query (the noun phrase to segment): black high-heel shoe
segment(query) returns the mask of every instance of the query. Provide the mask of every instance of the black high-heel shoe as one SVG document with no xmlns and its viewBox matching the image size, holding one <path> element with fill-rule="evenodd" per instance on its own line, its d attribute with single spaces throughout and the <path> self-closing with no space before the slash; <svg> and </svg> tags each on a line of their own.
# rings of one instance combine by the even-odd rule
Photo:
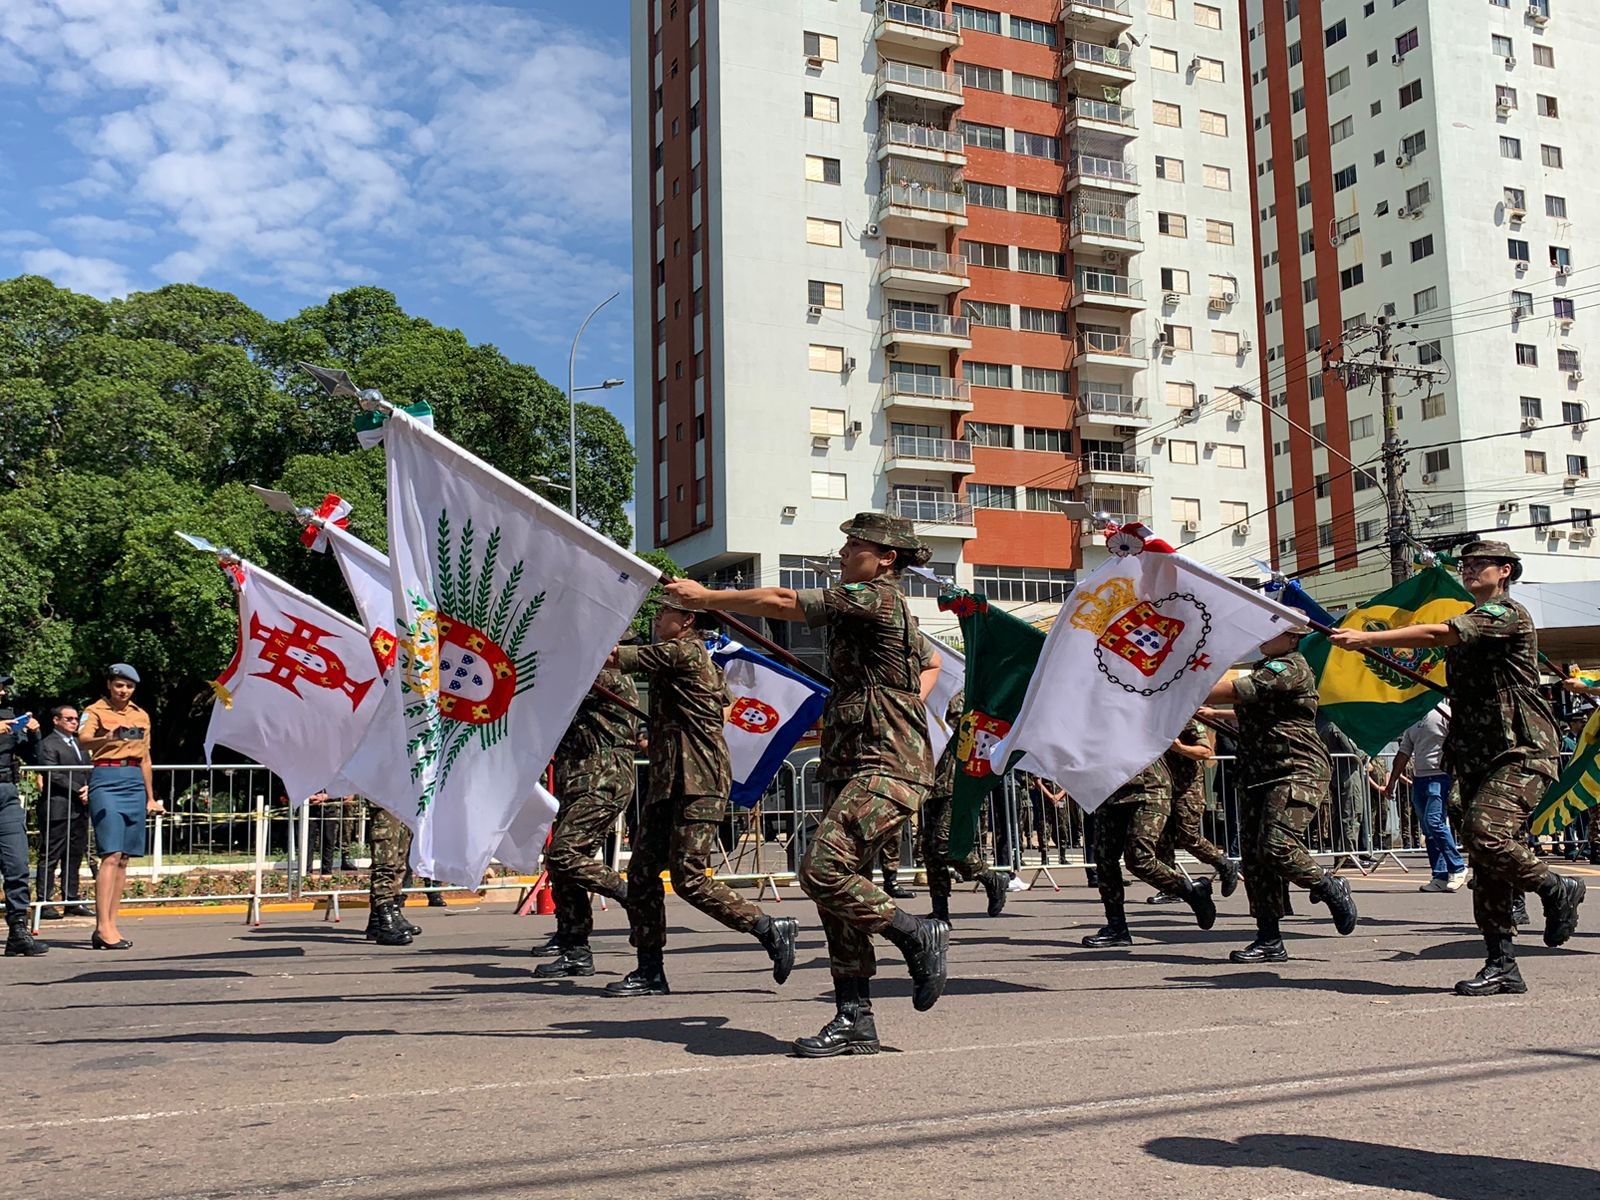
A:
<svg viewBox="0 0 1600 1200">
<path fill-rule="evenodd" d="M 132 948 L 133 942 L 125 938 L 113 943 L 103 939 L 96 930 L 91 936 L 91 948 L 97 950 L 127 950 Z"/>
</svg>

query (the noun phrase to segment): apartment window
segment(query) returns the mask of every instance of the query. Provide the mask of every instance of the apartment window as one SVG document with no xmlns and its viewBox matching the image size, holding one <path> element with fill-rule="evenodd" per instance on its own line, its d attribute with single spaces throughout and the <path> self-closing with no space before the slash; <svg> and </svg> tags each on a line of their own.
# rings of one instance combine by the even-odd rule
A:
<svg viewBox="0 0 1600 1200">
<path fill-rule="evenodd" d="M 1520 400 L 1520 414 L 1522 418 L 1540 420 L 1543 416 L 1541 399 L 1536 397 L 1522 396 Z"/>
<path fill-rule="evenodd" d="M 1354 441 L 1373 436 L 1374 430 L 1374 419 L 1372 415 L 1367 415 L 1349 420 L 1349 440 Z"/>
<path fill-rule="evenodd" d="M 1303 57 L 1303 51 L 1301 42 L 1297 41 L 1288 47 L 1288 61 L 1290 68 L 1301 64 Z"/>
<path fill-rule="evenodd" d="M 1198 56 L 1194 61 L 1194 73 L 1196 78 L 1220 83 L 1225 81 L 1224 63 L 1220 60 Z"/>
<path fill-rule="evenodd" d="M 1426 366 L 1442 360 L 1441 344 L 1438 340 L 1420 344 L 1417 348 L 1418 364 Z"/>
<path fill-rule="evenodd" d="M 1560 147 L 1543 143 L 1541 147 L 1541 160 L 1544 167 L 1552 169 L 1561 169 L 1563 165 L 1563 155 Z"/>
<path fill-rule="evenodd" d="M 1213 453 L 1213 461 L 1216 466 L 1233 469 L 1243 469 L 1246 465 L 1246 453 L 1244 445 L 1218 443 Z"/>
<path fill-rule="evenodd" d="M 1359 469 L 1354 472 L 1353 479 L 1353 491 L 1358 492 L 1374 489 L 1381 485 L 1377 472 L 1363 469 Z"/>
<path fill-rule="evenodd" d="M 967 498 L 974 508 L 1015 510 L 1017 506 L 1016 501 L 1016 488 L 1012 485 L 1001 485 L 982 483 L 968 483 L 966 492 Z"/>
<path fill-rule="evenodd" d="M 1225 114 L 1205 110 L 1201 110 L 1199 114 L 1199 128 L 1201 133 L 1224 137 L 1228 136 L 1228 122 Z"/>
<path fill-rule="evenodd" d="M 1005 186 L 967 180 L 964 185 L 966 201 L 970 205 L 1005 210 L 1007 206 L 1007 190 Z"/>
<path fill-rule="evenodd" d="M 1213 330 L 1211 334 L 1212 348 L 1212 353 L 1225 356 L 1236 356 L 1239 352 L 1240 338 L 1238 333 L 1229 331 Z"/>
<path fill-rule="evenodd" d="M 952 9 L 961 28 L 983 33 L 998 34 L 1002 31 L 1000 13 L 992 11 L 961 4 L 955 4 Z"/>
<path fill-rule="evenodd" d="M 1060 194 L 1031 191 L 1018 188 L 1016 195 L 1016 210 L 1020 212 L 1051 217 L 1060 217 L 1062 211 Z"/>
<path fill-rule="evenodd" d="M 806 217 L 806 239 L 808 243 L 821 246 L 842 247 L 842 227 L 841 222 L 811 217 Z"/>
<path fill-rule="evenodd" d="M 807 154 L 805 158 L 805 178 L 809 181 L 830 184 L 840 184 L 840 159 Z"/>
<path fill-rule="evenodd" d="M 842 410 L 812 407 L 810 411 L 810 433 L 814 436 L 840 437 L 845 433 L 846 412 Z"/>
<path fill-rule="evenodd" d="M 1549 246 L 1549 261 L 1552 268 L 1570 270 L 1571 264 L 1571 252 L 1569 248 L 1558 246 Z"/>
<path fill-rule="evenodd" d="M 1395 53 L 1402 56 L 1418 48 L 1419 44 L 1419 35 L 1417 27 L 1412 29 L 1398 36 L 1395 41 Z"/>
<path fill-rule="evenodd" d="M 1012 385 L 1012 369 L 1010 365 L 967 361 L 962 364 L 963 377 L 971 386 L 1010 389 Z"/>
<path fill-rule="evenodd" d="M 1011 308 L 1009 304 L 975 301 L 962 301 L 962 312 L 972 324 L 988 327 L 1011 328 Z"/>
<path fill-rule="evenodd" d="M 1177 51 L 1156 47 L 1152 47 L 1150 51 L 1150 62 L 1153 70 L 1171 73 L 1177 73 L 1179 68 Z"/>
<path fill-rule="evenodd" d="M 1353 164 L 1334 173 L 1334 191 L 1338 192 L 1353 186 L 1357 181 L 1357 167 Z"/>
<path fill-rule="evenodd" d="M 1164 156 L 1156 156 L 1156 176 L 1161 179 L 1174 182 L 1184 182 L 1184 167 L 1183 160 Z"/>
<path fill-rule="evenodd" d="M 1168 440 L 1170 462 L 1182 465 L 1193 465 L 1198 463 L 1198 443 L 1194 441 L 1180 440 Z"/>
<path fill-rule="evenodd" d="M 1547 457 L 1545 451 L 1524 450 L 1525 473 L 1532 474 L 1548 474 Z"/>
<path fill-rule="evenodd" d="M 1502 158 L 1520 160 L 1522 156 L 1520 139 L 1502 135 L 1499 139 L 1500 154 Z"/>
<path fill-rule="evenodd" d="M 1545 525 L 1551 522 L 1551 507 L 1547 505 L 1532 504 L 1528 505 L 1528 517 L 1531 524 L 1538 525 Z"/>
<path fill-rule="evenodd" d="M 1148 13 L 1153 16 L 1166 19 L 1176 19 L 1175 6 L 1175 0 L 1148 0 Z"/>
<path fill-rule="evenodd" d="M 1171 127 L 1181 127 L 1182 123 L 1181 109 L 1179 105 L 1155 100 L 1153 104 L 1153 120 L 1156 125 Z"/>
<path fill-rule="evenodd" d="M 1057 252 L 1018 247 L 1017 252 L 1017 269 L 1021 272 L 1055 276 L 1062 274 L 1062 255 Z"/>
<path fill-rule="evenodd" d="M 1363 264 L 1358 263 L 1340 272 L 1340 284 L 1341 290 L 1347 290 L 1363 282 L 1364 274 Z"/>
<path fill-rule="evenodd" d="M 1446 410 L 1446 401 L 1443 394 L 1433 394 L 1423 398 L 1421 407 L 1423 421 L 1443 416 Z"/>
<path fill-rule="evenodd" d="M 966 87 L 994 92 L 1004 92 L 1004 73 L 1001 69 L 970 63 L 957 63 L 954 71 Z"/>
<path fill-rule="evenodd" d="M 1171 497 L 1169 511 L 1172 522 L 1180 528 L 1193 529 L 1199 526 L 1201 519 L 1201 501 L 1197 498 Z"/>
<path fill-rule="evenodd" d="M 1545 200 L 1546 215 L 1550 217 L 1560 219 L 1567 219 L 1567 204 L 1564 196 L 1546 195 Z"/>
<path fill-rule="evenodd" d="M 1191 382 L 1184 382 L 1166 381 L 1164 387 L 1165 400 L 1168 406 L 1183 409 L 1191 409 L 1195 407 L 1195 385 Z"/>
<path fill-rule="evenodd" d="M 1067 502 L 1075 499 L 1071 489 L 1027 487 L 1025 491 L 1025 503 L 1028 511 L 1049 513 L 1058 511 L 1056 505 L 1061 502 Z"/>
<path fill-rule="evenodd" d="M 1345 39 L 1348 33 L 1346 21 L 1342 19 L 1324 30 L 1325 47 L 1330 47 Z"/>
<path fill-rule="evenodd" d="M 1574 299 L 1556 296 L 1553 300 L 1553 315 L 1558 319 L 1570 321 L 1574 319 L 1576 310 Z"/>
<path fill-rule="evenodd" d="M 1572 372 L 1580 369 L 1580 356 L 1578 350 L 1566 348 L 1558 348 L 1557 355 L 1557 365 L 1559 370 L 1566 372 Z"/>
<path fill-rule="evenodd" d="M 1408 189 L 1406 195 L 1406 203 L 1408 208 L 1414 210 L 1422 207 L 1431 201 L 1431 181 L 1425 181 Z"/>
<path fill-rule="evenodd" d="M 1428 511 L 1428 524 L 1436 526 L 1449 524 L 1455 521 L 1454 504 L 1448 502 L 1437 505 L 1430 505 Z"/>
<path fill-rule="evenodd" d="M 1235 244 L 1235 231 L 1232 223 L 1213 219 L 1206 219 L 1206 242 L 1213 244 L 1231 246 Z"/>
<path fill-rule="evenodd" d="M 1298 88 L 1291 92 L 1291 115 L 1301 113 L 1306 106 L 1305 88 Z"/>
<path fill-rule="evenodd" d="M 1010 448 L 1014 446 L 1014 426 L 1007 424 L 967 421 L 963 428 L 963 435 L 970 444 L 976 446 Z"/>
<path fill-rule="evenodd" d="M 844 370 L 844 347 L 813 344 L 809 346 L 808 365 L 810 370 L 823 372 L 840 373 Z"/>
<path fill-rule="evenodd" d="M 838 62 L 838 42 L 836 37 L 815 32 L 803 32 L 803 52 L 809 58 L 820 58 L 825 61 Z"/>
<path fill-rule="evenodd" d="M 1061 395 L 1066 395 L 1068 388 L 1068 373 L 1063 370 L 1024 366 L 1021 369 L 1020 386 L 1021 390 Z"/>
<path fill-rule="evenodd" d="M 815 471 L 811 471 L 811 497 L 816 499 L 843 500 L 848 499 L 847 484 L 847 476 L 843 473 Z"/>
<path fill-rule="evenodd" d="M 1538 351 L 1535 345 L 1523 343 L 1518 343 L 1515 347 L 1517 365 L 1528 366 L 1538 366 Z"/>
<path fill-rule="evenodd" d="M 805 96 L 805 115 L 809 118 L 820 121 L 837 123 L 839 119 L 839 102 L 837 98 L 808 92 Z"/>
<path fill-rule="evenodd" d="M 1542 94 L 1537 94 L 1536 99 L 1536 108 L 1539 116 L 1554 119 L 1559 118 L 1558 102 L 1555 97 Z"/>
<path fill-rule="evenodd" d="M 1409 158 L 1414 158 L 1427 150 L 1427 140 L 1425 131 L 1418 131 L 1403 138 L 1400 149 L 1402 154 Z"/>
<path fill-rule="evenodd" d="M 1427 235 L 1421 238 L 1413 240 L 1410 244 L 1411 261 L 1415 262 L 1430 256 L 1434 253 L 1434 240 L 1432 235 Z"/>
<path fill-rule="evenodd" d="M 1582 455 L 1566 455 L 1566 474 L 1570 476 L 1587 477 L 1588 473 L 1587 466 L 1587 457 Z"/>
<path fill-rule="evenodd" d="M 1302 281 L 1302 297 L 1304 302 L 1309 304 L 1317 299 L 1318 293 L 1318 281 L 1316 276 Z"/>
<path fill-rule="evenodd" d="M 1525 191 L 1521 188 L 1503 187 L 1503 201 L 1506 208 L 1526 212 Z"/>
<path fill-rule="evenodd" d="M 1161 235 L 1179 238 L 1187 238 L 1187 217 L 1182 214 L 1166 212 L 1158 212 L 1158 230 Z"/>
<path fill-rule="evenodd" d="M 1203 183 L 1206 188 L 1224 191 L 1231 191 L 1231 170 L 1224 167 L 1207 164 L 1203 166 Z"/>
<path fill-rule="evenodd" d="M 1334 229 L 1336 242 L 1347 240 L 1353 237 L 1360 232 L 1360 218 L 1358 213 L 1336 220 Z"/>
<path fill-rule="evenodd" d="M 1161 331 L 1160 341 L 1176 350 L 1190 351 L 1193 347 L 1192 331 L 1190 327 L 1175 325 L 1165 325 Z"/>
<path fill-rule="evenodd" d="M 1190 273 L 1186 270 L 1177 268 L 1163 267 L 1160 271 L 1161 291 L 1166 292 L 1188 294 L 1190 290 Z"/>
<path fill-rule="evenodd" d="M 1413 293 L 1413 314 L 1418 315 L 1432 310 L 1438 307 L 1437 287 L 1430 287 Z"/>
<path fill-rule="evenodd" d="M 1508 258 L 1515 262 L 1530 262 L 1530 249 L 1528 241 L 1524 239 L 1507 238 Z"/>
<path fill-rule="evenodd" d="M 1582 423 L 1586 420 L 1585 412 L 1583 404 L 1579 402 L 1562 402 L 1562 420 L 1564 424 L 1570 425 Z"/>
<path fill-rule="evenodd" d="M 1354 131 L 1353 122 L 1353 117 L 1346 117 L 1330 125 L 1330 144 L 1337 144 L 1353 135 Z"/>
<path fill-rule="evenodd" d="M 1443 448 L 1427 451 L 1424 456 L 1424 472 L 1431 474 L 1435 474 L 1450 470 L 1451 456 L 1449 448 Z"/>
<path fill-rule="evenodd" d="M 826 309 L 843 309 L 843 285 L 836 283 L 811 279 L 808 283 L 808 303 L 813 306 L 819 306 Z"/>
<path fill-rule="evenodd" d="M 1309 135 L 1302 134 L 1294 138 L 1292 145 L 1294 161 L 1300 161 L 1309 156 Z"/>
<path fill-rule="evenodd" d="M 957 124 L 964 143 L 967 147 L 997 150 L 1005 150 L 1004 128 L 1000 127 L 966 121 L 962 121 Z"/>
<path fill-rule="evenodd" d="M 1009 19 L 1009 36 L 1015 39 L 1053 47 L 1057 45 L 1058 35 L 1058 26 L 1053 22 L 1042 22 L 1012 15 Z"/>
<path fill-rule="evenodd" d="M 1535 65 L 1550 68 L 1554 68 L 1554 52 L 1552 46 L 1536 44 L 1533 48 L 1533 61 Z"/>
<path fill-rule="evenodd" d="M 964 240 L 960 243 L 963 256 L 970 265 L 1003 270 L 1009 268 L 1009 246 L 970 240 Z"/>
<path fill-rule="evenodd" d="M 1052 160 L 1060 160 L 1060 143 L 1057 137 L 1020 130 L 1013 130 L 1013 151 L 1020 155 Z"/>
<path fill-rule="evenodd" d="M 1303 208 L 1310 204 L 1312 199 L 1312 190 L 1310 182 L 1305 182 L 1297 185 L 1297 207 Z"/>
<path fill-rule="evenodd" d="M 1328 77 L 1328 95 L 1334 95 L 1350 86 L 1350 69 L 1346 66 Z"/>
<path fill-rule="evenodd" d="M 1399 107 L 1403 108 L 1419 101 L 1423 95 L 1422 81 L 1418 80 L 1409 83 L 1401 87 L 1398 94 Z"/>
<path fill-rule="evenodd" d="M 992 600 L 1009 603 L 1059 602 L 1074 583 L 1074 572 L 1066 569 L 993 566 L 974 564 L 974 590 L 981 592 Z"/>
<path fill-rule="evenodd" d="M 1024 307 L 1019 312 L 1019 327 L 1022 331 L 1060 335 L 1065 333 L 1066 326 L 1065 315 L 1060 310 Z"/>
<path fill-rule="evenodd" d="M 1054 80 L 1014 72 L 1012 76 L 1012 94 L 1018 97 L 1032 99 L 1052 104 L 1059 103 L 1059 83 Z"/>
<path fill-rule="evenodd" d="M 1491 45 L 1492 53 L 1501 57 L 1513 57 L 1514 51 L 1512 39 L 1506 36 L 1491 34 Z"/>
<path fill-rule="evenodd" d="M 1027 450 L 1058 453 L 1065 453 L 1071 450 L 1071 432 L 1064 429 L 1034 427 L 1023 427 L 1023 448 Z"/>
</svg>

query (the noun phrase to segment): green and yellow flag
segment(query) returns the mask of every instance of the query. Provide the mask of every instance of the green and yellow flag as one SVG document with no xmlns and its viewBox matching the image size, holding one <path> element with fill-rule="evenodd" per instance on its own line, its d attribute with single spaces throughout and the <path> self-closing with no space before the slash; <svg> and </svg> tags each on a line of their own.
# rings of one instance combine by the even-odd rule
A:
<svg viewBox="0 0 1600 1200">
<path fill-rule="evenodd" d="M 1529 817 L 1530 831 L 1537 836 L 1553 836 L 1560 833 L 1584 812 L 1600 807 L 1600 708 L 1595 708 L 1580 735 L 1568 767 L 1551 787 Z M 1600 676 L 1577 671 L 1573 676 L 1591 687 L 1600 685 Z"/>
<path fill-rule="evenodd" d="M 1433 708 L 1442 695 L 1361 653 L 1335 649 L 1325 635 L 1313 634 L 1303 639 L 1300 647 L 1318 677 L 1320 710 L 1367 754 L 1375 754 Z M 1433 565 L 1348 612 L 1338 623 L 1340 628 L 1379 630 L 1421 623 L 1439 623 L 1470 609 L 1474 602 L 1457 578 L 1444 568 Z M 1392 660 L 1441 684 L 1445 682 L 1444 649 L 1390 650 Z"/>
</svg>

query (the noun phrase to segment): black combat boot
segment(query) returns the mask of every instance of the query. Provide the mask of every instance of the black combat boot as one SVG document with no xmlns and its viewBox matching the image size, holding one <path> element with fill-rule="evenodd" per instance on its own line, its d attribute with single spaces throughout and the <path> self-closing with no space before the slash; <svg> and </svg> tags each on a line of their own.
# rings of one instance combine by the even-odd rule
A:
<svg viewBox="0 0 1600 1200">
<path fill-rule="evenodd" d="M 1164 892 L 1159 891 L 1146 898 L 1146 903 L 1152 905 L 1161 905 L 1175 903 L 1182 901 L 1184 897 L 1178 893 Z"/>
<path fill-rule="evenodd" d="M 1502 994 L 1522 994 L 1528 991 L 1514 956 L 1513 936 L 1501 934 L 1486 934 L 1487 957 L 1484 965 L 1475 977 L 1457 982 L 1454 988 L 1455 993 L 1462 996 L 1476 997 Z"/>
<path fill-rule="evenodd" d="M 1288 883 L 1285 881 L 1280 884 L 1281 898 L 1281 911 L 1283 916 L 1296 916 L 1292 903 L 1292 891 Z"/>
<path fill-rule="evenodd" d="M 369 905 L 369 916 L 365 932 L 367 940 L 376 940 L 380 926 L 381 911 L 386 907 L 392 908 L 395 922 L 410 936 L 414 937 L 421 934 L 422 929 L 406 920 L 401 903 L 381 902 L 374 905 Z"/>
<path fill-rule="evenodd" d="M 773 962 L 773 980 L 780 985 L 786 981 L 792 971 L 796 957 L 798 924 L 794 918 L 763 916 L 758 922 L 754 931 L 756 938 L 767 951 Z"/>
<path fill-rule="evenodd" d="M 9 934 L 5 947 L 4 955 L 8 957 L 13 956 L 37 957 L 46 954 L 49 949 L 48 945 L 33 936 L 29 931 L 26 917 L 9 921 Z"/>
<path fill-rule="evenodd" d="M 1358 914 L 1348 881 L 1325 870 L 1320 881 L 1310 889 L 1308 894 L 1314 902 L 1325 903 L 1328 907 L 1336 929 L 1340 935 L 1348 935 L 1356 928 Z"/>
<path fill-rule="evenodd" d="M 562 956 L 566 949 L 566 940 L 564 934 L 558 929 L 544 944 L 531 947 L 529 952 L 531 956 L 538 958 L 549 958 Z"/>
<path fill-rule="evenodd" d="M 1530 923 L 1530 919 L 1526 904 L 1524 892 L 1516 891 L 1513 895 L 1511 910 L 1511 918 L 1514 925 L 1519 926 L 1525 926 Z"/>
<path fill-rule="evenodd" d="M 641 951 L 638 956 L 638 966 L 620 981 L 613 981 L 605 986 L 604 995 L 627 998 L 670 994 L 670 989 L 663 968 L 663 957 L 660 952 L 648 953 Z"/>
<path fill-rule="evenodd" d="M 870 980 L 835 976 L 836 1014 L 815 1036 L 798 1038 L 792 1043 L 795 1054 L 800 1057 L 816 1058 L 850 1054 L 876 1054 L 881 1047 L 875 1028 L 871 1005 Z"/>
<path fill-rule="evenodd" d="M 884 869 L 882 873 L 883 877 L 882 890 L 893 899 L 907 899 L 914 898 L 914 893 L 900 885 L 898 881 L 898 871 L 893 869 Z"/>
<path fill-rule="evenodd" d="M 381 946 L 402 946 L 412 944 L 413 938 L 408 925 L 394 903 L 382 903 L 374 911 L 374 922 L 369 927 L 368 938 Z"/>
<path fill-rule="evenodd" d="M 442 892 L 430 890 L 426 894 L 426 902 L 428 907 L 446 907 L 447 904 Z M 439 881 L 432 879 L 423 879 L 423 887 L 434 888 L 439 885 Z"/>
<path fill-rule="evenodd" d="M 1558 947 L 1570 939 L 1578 924 L 1578 908 L 1585 896 L 1586 887 L 1584 881 L 1575 877 L 1557 875 L 1552 871 L 1543 885 L 1539 886 L 1539 894 L 1543 902 L 1545 919 L 1544 940 L 1547 946 Z"/>
<path fill-rule="evenodd" d="M 913 984 L 913 1003 L 916 1011 L 926 1011 L 935 1004 L 943 992 L 947 976 L 947 956 L 950 927 L 942 921 L 914 917 L 901 910 L 897 910 L 884 936 L 904 954 Z"/>
<path fill-rule="evenodd" d="M 1189 905 L 1195 916 L 1198 927 L 1203 930 L 1209 930 L 1214 926 L 1217 914 L 1216 907 L 1212 897 L 1212 884 L 1209 878 L 1186 882 L 1179 894 L 1179 898 Z"/>
<path fill-rule="evenodd" d="M 1217 866 L 1217 879 L 1220 884 L 1220 890 L 1222 898 L 1228 898 L 1236 891 L 1240 881 L 1240 866 L 1230 858 L 1225 858 Z"/>
<path fill-rule="evenodd" d="M 932 909 L 928 919 L 940 921 L 948 925 L 951 921 L 948 895 L 930 894 L 930 898 Z"/>
<path fill-rule="evenodd" d="M 1229 956 L 1231 962 L 1245 965 L 1286 962 L 1289 957 L 1282 942 L 1278 917 L 1258 914 L 1256 918 L 1257 928 L 1257 937 L 1247 948 L 1231 952 Z"/>
<path fill-rule="evenodd" d="M 1095 934 L 1084 937 L 1081 944 L 1086 947 L 1095 949 L 1132 946 L 1132 939 L 1126 922 L 1124 905 L 1120 901 L 1114 904 L 1107 901 L 1106 906 L 1107 923 Z"/>
<path fill-rule="evenodd" d="M 575 943 L 564 948 L 558 957 L 538 965 L 533 972 L 534 978 L 541 979 L 564 977 L 582 977 L 595 975 L 592 950 L 587 943 Z"/>
<path fill-rule="evenodd" d="M 998 871 L 987 871 L 978 878 L 987 895 L 987 916 L 994 917 L 1001 915 L 1006 905 L 1009 894 L 1009 877 L 1006 873 Z"/>
<path fill-rule="evenodd" d="M 1086 886 L 1092 889 L 1098 888 L 1098 868 L 1089 865 L 1086 869 Z"/>
</svg>

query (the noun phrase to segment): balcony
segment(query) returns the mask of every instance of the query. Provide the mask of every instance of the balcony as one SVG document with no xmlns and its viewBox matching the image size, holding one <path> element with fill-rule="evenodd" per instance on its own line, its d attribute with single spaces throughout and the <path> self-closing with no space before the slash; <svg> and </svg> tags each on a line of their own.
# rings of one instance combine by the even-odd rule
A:
<svg viewBox="0 0 1600 1200">
<path fill-rule="evenodd" d="M 1070 301 L 1071 306 L 1091 305 L 1095 307 L 1128 311 L 1144 309 L 1141 280 L 1099 268 L 1077 267 L 1075 285 Z"/>
<path fill-rule="evenodd" d="M 894 121 L 887 121 L 882 124 L 877 142 L 876 155 L 880 162 L 892 156 L 930 162 L 947 166 L 964 167 L 966 163 L 965 144 L 959 132 L 922 124 Z"/>
<path fill-rule="evenodd" d="M 1087 423 L 1146 426 L 1151 422 L 1146 399 L 1131 393 L 1094 388 L 1085 388 L 1078 396 L 1078 420 Z"/>
<path fill-rule="evenodd" d="M 965 197 L 958 193 L 914 185 L 895 184 L 881 190 L 875 220 L 886 234 L 906 234 L 912 240 L 928 240 L 934 233 L 953 227 L 958 228 L 968 225 Z"/>
<path fill-rule="evenodd" d="M 1142 371 L 1146 366 L 1143 342 L 1125 334 L 1093 331 L 1084 331 L 1077 336 L 1075 366 L 1080 358 L 1084 365 L 1096 365 Z"/>
<path fill-rule="evenodd" d="M 1143 241 L 1139 222 L 1115 212 L 1101 212 L 1085 209 L 1072 213 L 1069 243 L 1074 252 L 1092 248 L 1132 253 L 1142 248 Z"/>
<path fill-rule="evenodd" d="M 969 473 L 974 470 L 971 445 L 967 441 L 900 434 L 892 434 L 889 439 L 885 453 L 887 469 L 909 469 Z"/>
<path fill-rule="evenodd" d="M 881 403 L 883 408 L 893 410 L 935 410 L 945 412 L 971 412 L 974 406 L 971 394 L 971 385 L 965 380 L 941 376 L 933 377 L 891 372 L 883 386 Z"/>
<path fill-rule="evenodd" d="M 958 76 L 918 65 L 891 60 L 882 63 L 875 78 L 873 99 L 882 99 L 888 96 L 898 96 L 913 101 L 957 107 L 962 103 L 963 82 Z"/>
<path fill-rule="evenodd" d="M 1062 50 L 1063 72 L 1066 79 L 1077 84 L 1078 90 L 1087 90 L 1099 86 L 1118 87 L 1134 83 L 1137 75 L 1132 63 L 1131 51 L 1116 47 L 1075 40 Z"/>
<path fill-rule="evenodd" d="M 962 35 L 958 20 L 952 13 L 912 3 L 880 3 L 877 8 L 874 36 L 880 46 L 900 46 L 914 49 L 941 51 L 961 45 Z"/>
<path fill-rule="evenodd" d="M 1119 137 L 1132 137 L 1137 135 L 1134 109 L 1117 104 L 1082 97 L 1078 97 L 1071 102 L 1067 110 L 1067 132 L 1091 132 Z"/>
<path fill-rule="evenodd" d="M 1134 163 L 1112 158 L 1089 155 L 1074 155 L 1066 161 L 1068 188 L 1094 187 L 1126 194 L 1132 194 L 1138 191 L 1137 168 Z"/>
<path fill-rule="evenodd" d="M 886 513 L 911 520 L 916 533 L 921 536 L 970 539 L 977 536 L 973 507 L 952 493 L 926 494 L 891 493 L 886 504 Z"/>
<path fill-rule="evenodd" d="M 878 278 L 880 284 L 901 291 L 937 295 L 949 295 L 965 289 L 969 283 L 966 260 L 963 256 L 909 247 L 891 246 L 880 256 Z"/>
<path fill-rule="evenodd" d="M 1133 23 L 1128 0 L 1064 0 L 1060 12 L 1060 19 L 1071 30 L 1113 37 L 1131 28 Z"/>
<path fill-rule="evenodd" d="M 949 350 L 964 350 L 972 348 L 968 318 L 941 313 L 934 313 L 912 310 L 893 310 L 884 317 L 881 325 L 879 342 L 892 357 L 899 345 L 917 346 Z"/>
<path fill-rule="evenodd" d="M 1147 489 L 1131 489 L 1127 494 L 1085 492 L 1082 497 L 1094 517 L 1083 522 L 1080 545 L 1085 548 L 1104 548 L 1103 525 L 1107 520 L 1120 526 L 1134 524 L 1149 525 L 1153 519 Z"/>
<path fill-rule="evenodd" d="M 1149 477 L 1151 473 L 1149 458 L 1126 453 L 1096 451 L 1081 455 L 1079 479 L 1081 485 L 1098 481 L 1113 482 Z"/>
</svg>

